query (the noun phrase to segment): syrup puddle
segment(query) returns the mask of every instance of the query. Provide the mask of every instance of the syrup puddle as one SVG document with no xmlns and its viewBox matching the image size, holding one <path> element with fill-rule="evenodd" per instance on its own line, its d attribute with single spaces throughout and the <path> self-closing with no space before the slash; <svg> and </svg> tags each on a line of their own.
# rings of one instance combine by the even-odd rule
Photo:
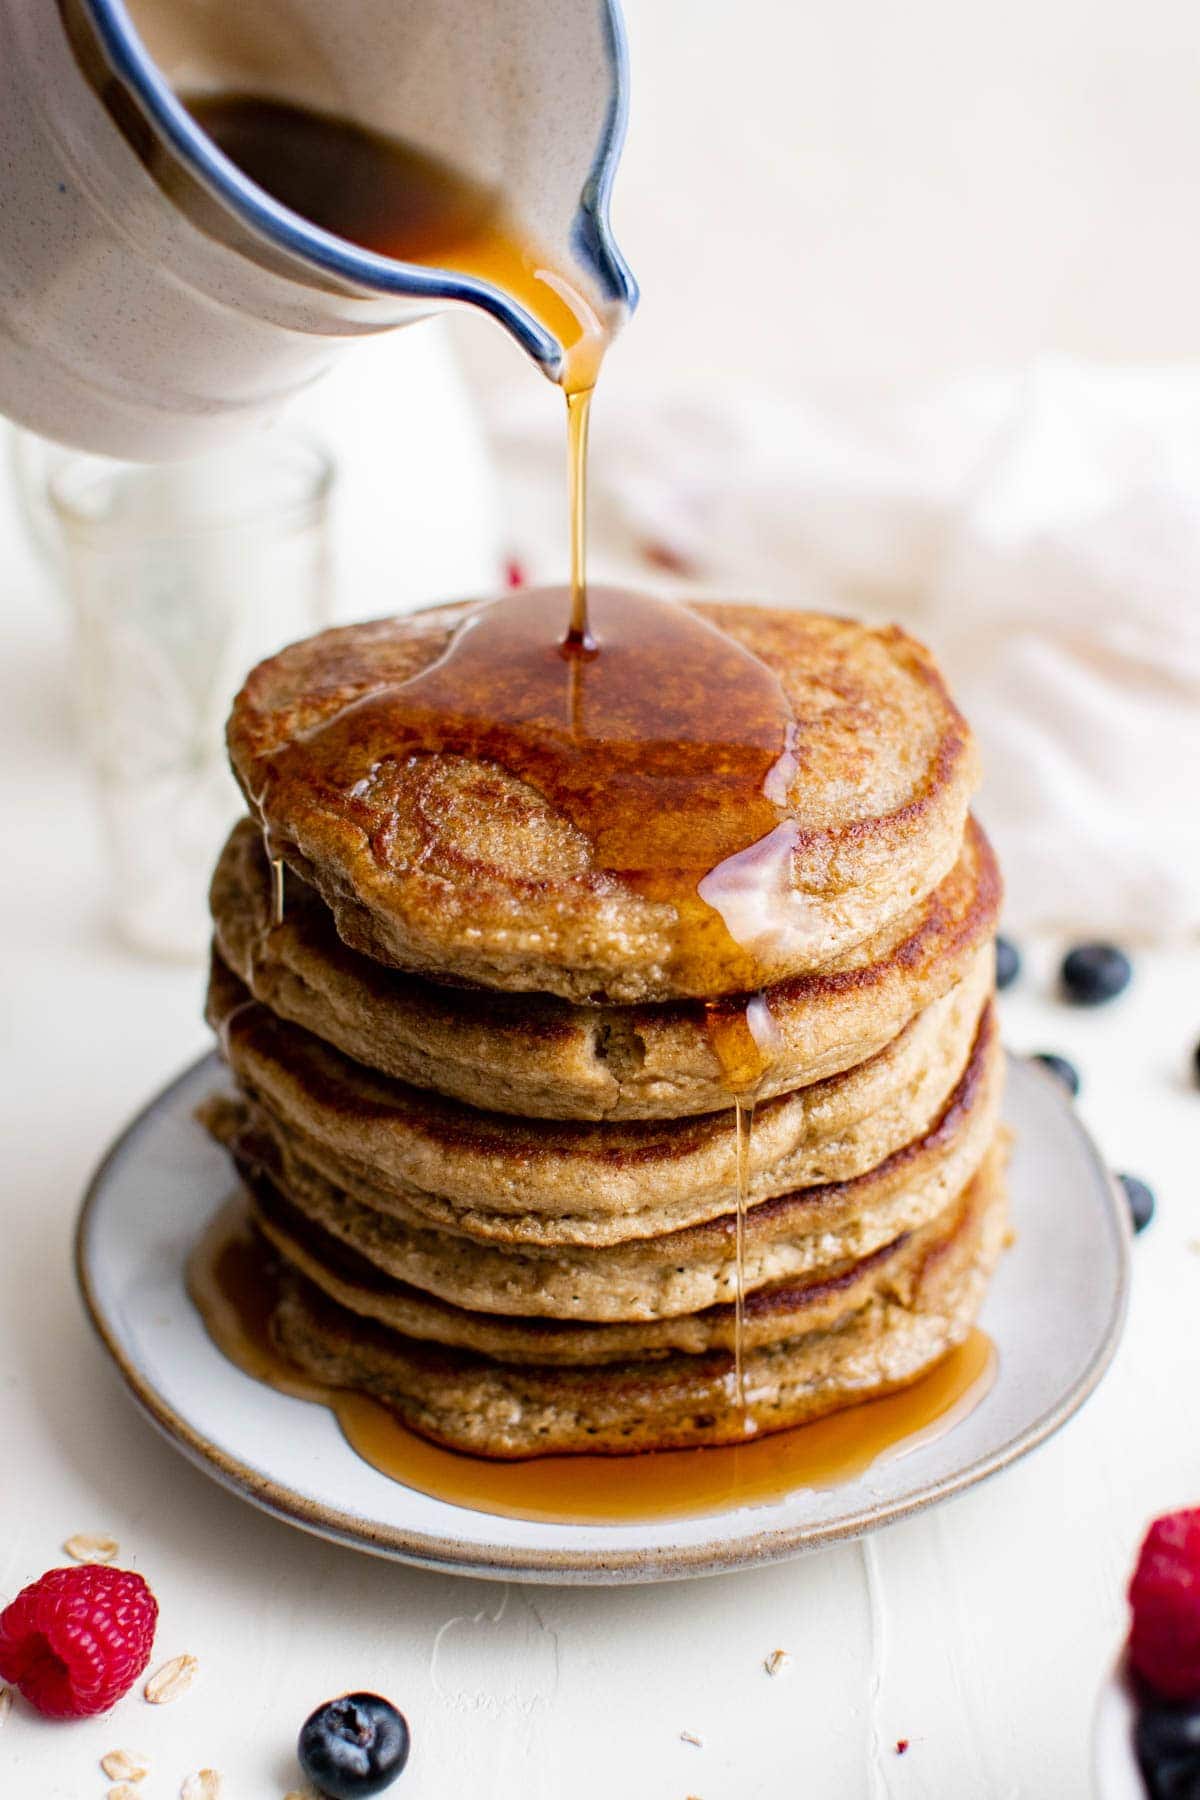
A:
<svg viewBox="0 0 1200 1800">
<path fill-rule="evenodd" d="M 444 1449 L 410 1431 L 380 1403 L 365 1395 L 323 1387 L 287 1363 L 269 1342 L 268 1321 L 273 1296 L 268 1257 L 250 1225 L 245 1200 L 239 1196 L 219 1211 L 188 1260 L 188 1288 L 213 1342 L 237 1367 L 274 1390 L 329 1407 L 355 1453 L 388 1477 L 442 1501 L 495 1515 L 562 1524 L 617 1524 L 694 1516 L 776 1501 L 799 1489 L 832 1487 L 852 1480 L 877 1463 L 904 1455 L 941 1437 L 976 1407 L 993 1385 L 998 1360 L 992 1340 L 977 1328 L 924 1377 L 899 1393 L 860 1404 L 822 1420 L 728 1448 L 655 1452 L 633 1458 L 578 1456 L 495 1462 Z"/>
</svg>

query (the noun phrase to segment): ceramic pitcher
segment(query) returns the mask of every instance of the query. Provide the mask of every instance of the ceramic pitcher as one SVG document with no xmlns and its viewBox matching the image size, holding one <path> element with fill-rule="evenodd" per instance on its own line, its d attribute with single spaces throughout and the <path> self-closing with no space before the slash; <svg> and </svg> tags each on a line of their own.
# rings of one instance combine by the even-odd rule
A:
<svg viewBox="0 0 1200 1800">
<path fill-rule="evenodd" d="M 457 304 L 491 312 L 553 377 L 562 346 L 527 312 L 485 281 L 394 261 L 336 238 L 274 201 L 226 158 L 178 99 L 179 92 L 247 92 L 323 111 L 406 142 L 502 192 L 533 240 L 551 249 L 599 309 L 633 306 L 637 289 L 610 235 L 607 201 L 624 130 L 626 61 L 615 0 L 115 0 L 0 0 L 0 411 L 46 437 L 124 459 L 165 459 L 204 450 L 268 415 L 322 372 L 347 342 Z"/>
</svg>

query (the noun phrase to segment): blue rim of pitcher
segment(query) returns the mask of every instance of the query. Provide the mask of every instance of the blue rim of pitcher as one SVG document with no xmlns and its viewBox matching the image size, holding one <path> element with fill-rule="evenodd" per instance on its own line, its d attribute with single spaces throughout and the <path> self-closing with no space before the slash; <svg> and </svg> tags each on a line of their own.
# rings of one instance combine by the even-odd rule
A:
<svg viewBox="0 0 1200 1800">
<path fill-rule="evenodd" d="M 194 120 L 150 57 L 122 0 L 58 0 L 66 31 L 86 76 L 92 77 L 79 28 L 86 27 L 124 92 L 172 150 L 186 174 L 269 245 L 333 279 L 337 288 L 473 304 L 498 319 L 553 379 L 561 372 L 563 347 L 530 313 L 485 281 L 467 275 L 401 262 L 359 247 L 316 226 L 271 197 L 232 162 Z M 611 91 L 605 119 L 570 235 L 572 249 L 593 274 L 606 298 L 631 313 L 639 297 L 637 283 L 613 239 L 607 211 L 627 120 L 628 50 L 618 0 L 598 0 L 611 72 Z M 94 78 L 92 83 L 119 128 L 148 163 L 122 110 Z"/>
</svg>

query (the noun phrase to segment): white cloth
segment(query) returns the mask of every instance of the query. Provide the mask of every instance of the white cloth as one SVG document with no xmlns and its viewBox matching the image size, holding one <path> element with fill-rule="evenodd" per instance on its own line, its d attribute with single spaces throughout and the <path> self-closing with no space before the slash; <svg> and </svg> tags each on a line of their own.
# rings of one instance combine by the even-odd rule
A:
<svg viewBox="0 0 1200 1800">
<path fill-rule="evenodd" d="M 1128 938 L 1173 938 L 1200 930 L 1200 369 L 1106 368 L 1054 358 L 1018 375 L 961 379 L 883 430 L 832 424 L 761 394 L 702 391 L 697 398 L 601 390 L 593 465 L 593 538 L 596 570 L 636 576 L 675 570 L 680 591 L 708 590 L 898 619 L 933 646 L 982 742 L 987 776 L 979 808 L 1005 863 L 1010 928 L 1048 927 Z M 560 446 L 546 432 L 545 411 L 518 407 L 501 426 L 505 465 L 541 494 L 540 518 L 556 522 L 544 496 Z M 535 514 L 516 508 L 534 578 L 561 571 L 559 543 L 539 544 Z"/>
</svg>

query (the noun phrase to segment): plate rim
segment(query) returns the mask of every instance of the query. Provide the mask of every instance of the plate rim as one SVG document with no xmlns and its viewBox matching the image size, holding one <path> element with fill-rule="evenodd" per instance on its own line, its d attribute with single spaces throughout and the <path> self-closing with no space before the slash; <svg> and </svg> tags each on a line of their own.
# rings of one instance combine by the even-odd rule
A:
<svg viewBox="0 0 1200 1800">
<path fill-rule="evenodd" d="M 140 1108 L 109 1145 L 84 1189 L 73 1237 L 73 1266 L 86 1317 L 140 1411 L 189 1461 L 225 1488 L 277 1519 L 346 1547 L 436 1571 L 480 1578 L 585 1585 L 633 1584 L 725 1573 L 792 1558 L 898 1522 L 984 1482 L 1041 1445 L 1074 1415 L 1092 1394 L 1113 1360 L 1126 1320 L 1131 1282 L 1131 1234 L 1117 1181 L 1070 1102 L 1062 1095 L 1062 1117 L 1079 1140 L 1106 1196 L 1117 1262 L 1115 1299 L 1103 1335 L 1077 1379 L 1034 1422 L 987 1454 L 909 1494 L 866 1507 L 829 1524 L 774 1526 L 733 1541 L 721 1534 L 696 1544 L 670 1548 L 614 1547 L 611 1551 L 507 1547 L 498 1555 L 494 1547 L 363 1519 L 331 1507 L 261 1473 L 206 1438 L 161 1395 L 127 1355 L 100 1302 L 89 1268 L 89 1244 L 95 1216 L 112 1170 L 136 1139 L 209 1064 L 215 1073 L 221 1066 L 218 1051 L 211 1049 L 192 1061 Z M 1006 1050 L 1006 1062 L 1053 1086 L 1057 1079 L 1033 1060 Z"/>
</svg>

